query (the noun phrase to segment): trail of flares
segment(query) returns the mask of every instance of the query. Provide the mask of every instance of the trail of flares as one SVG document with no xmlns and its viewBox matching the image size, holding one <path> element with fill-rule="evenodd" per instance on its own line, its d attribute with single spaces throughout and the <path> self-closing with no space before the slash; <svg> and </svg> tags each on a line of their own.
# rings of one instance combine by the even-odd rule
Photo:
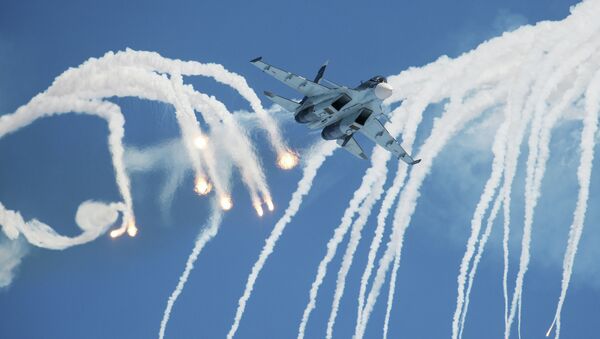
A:
<svg viewBox="0 0 600 339">
<path fill-rule="evenodd" d="M 478 203 L 471 221 L 471 234 L 467 243 L 467 248 L 461 263 L 457 280 L 458 282 L 457 304 L 453 318 L 452 328 L 453 338 L 457 338 L 459 321 L 465 300 L 464 291 L 468 266 L 474 253 L 477 240 L 479 236 L 482 220 L 499 185 L 502 177 L 504 164 L 508 131 L 511 121 L 511 116 L 507 111 L 505 120 L 497 131 L 492 149 L 494 156 L 492 164 L 492 171 Z"/>
<path fill-rule="evenodd" d="M 0 117 L 0 138 L 30 124 L 37 119 L 70 112 L 77 112 L 101 117 L 108 122 L 109 132 L 108 144 L 112 155 L 117 185 L 125 203 L 116 203 L 106 204 L 98 202 L 85 202 L 80 205 L 75 220 L 84 233 L 74 237 L 67 237 L 57 234 L 50 226 L 34 219 L 26 223 L 18 212 L 10 210 L 0 203 L 0 224 L 8 238 L 15 239 L 21 232 L 31 244 L 41 247 L 52 249 L 62 249 L 92 241 L 102 234 L 116 221 L 119 211 L 123 213 L 123 230 L 131 229 L 130 235 L 135 235 L 135 226 L 132 222 L 133 218 L 132 203 L 129 182 L 123 161 L 124 150 L 121 142 L 124 131 L 124 119 L 118 106 L 111 103 L 79 99 L 74 97 L 54 98 L 42 93 L 33 98 L 29 103 L 16 110 L 13 114 L 4 115 Z"/>
<path fill-rule="evenodd" d="M 96 59 L 92 58 L 81 66 L 82 71 L 93 73 L 108 67 L 121 66 L 125 66 L 142 67 L 148 71 L 173 74 L 176 73 L 186 76 L 199 76 L 212 77 L 217 81 L 231 87 L 239 93 L 243 98 L 247 100 L 261 122 L 262 127 L 267 130 L 271 144 L 279 156 L 288 150 L 288 148 L 282 138 L 276 123 L 262 106 L 259 99 L 256 94 L 248 85 L 245 79 L 241 76 L 227 70 L 220 64 L 208 63 L 202 63 L 194 61 L 186 61 L 165 58 L 155 52 L 128 50 L 116 52 L 108 52 L 101 58 Z"/>
<path fill-rule="evenodd" d="M 382 240 L 385 224 L 389 211 L 401 189 L 408 172 L 407 166 L 399 163 L 392 185 L 387 191 L 377 216 L 377 225 L 374 232 L 374 236 L 370 245 L 366 266 L 361 279 L 361 283 L 359 292 L 357 316 L 355 331 L 358 331 L 363 310 L 366 288 L 373 269 L 375 258 Z M 422 113 L 426 106 L 417 106 L 418 113 L 411 115 L 413 118 L 408 125 L 405 140 L 414 140 L 417 127 L 422 117 Z M 393 118 L 391 126 L 397 126 L 397 133 L 399 133 L 405 123 L 397 120 L 403 116 L 399 112 L 405 109 L 406 100 L 399 108 L 392 113 Z M 412 136 L 410 133 L 412 130 Z"/>
<path fill-rule="evenodd" d="M 439 120 L 435 122 L 431 135 L 425 142 L 418 156 L 430 160 L 426 163 L 412 168 L 411 175 L 400 199 L 399 205 L 395 213 L 392 234 L 377 271 L 362 314 L 362 318 L 355 337 L 362 338 L 376 299 L 379 294 L 384 281 L 386 272 L 396 252 L 401 253 L 402 240 L 418 198 L 420 185 L 430 169 L 432 161 L 447 141 L 458 129 L 483 111 L 492 107 L 504 91 L 497 91 L 493 93 L 483 91 L 474 95 L 463 105 L 458 102 L 451 102 L 449 107 Z M 461 114 L 455 114 L 460 110 Z"/>
<path fill-rule="evenodd" d="M 518 318 L 520 320 L 522 291 L 525 275 L 528 269 L 530 258 L 530 247 L 533 219 L 533 212 L 539 196 L 539 189 L 533 187 L 533 177 L 535 173 L 535 165 L 537 154 L 539 131 L 546 100 L 564 77 L 572 71 L 574 67 L 587 57 L 576 52 L 573 58 L 573 50 L 582 44 L 587 44 L 588 37 L 592 37 L 598 28 L 598 24 L 581 26 L 580 21 L 595 17 L 600 13 L 600 8 L 590 8 L 585 12 L 578 12 L 578 16 L 573 15 L 563 21 L 553 33 L 551 37 L 558 39 L 556 43 L 549 39 L 545 39 L 547 44 L 554 47 L 546 57 L 545 66 L 540 68 L 540 73 L 537 77 L 534 91 L 524 112 L 531 111 L 535 103 L 536 112 L 532 124 L 532 130 L 529 142 L 530 154 L 528 158 L 525 191 L 525 217 L 520 262 L 515 285 L 515 289 L 511 305 L 504 337 L 508 339 L 517 305 L 519 309 Z M 575 30 L 579 39 L 572 39 L 568 38 Z M 547 75 L 552 68 L 557 68 L 549 79 Z M 520 334 L 520 321 L 518 334 Z M 565 59 L 570 59 L 566 64 Z M 582 32 L 577 30 L 583 28 Z"/>
<path fill-rule="evenodd" d="M 450 98 L 450 105 L 457 105 L 457 99 L 463 97 L 472 98 L 475 94 L 474 88 L 481 88 L 486 89 L 493 86 L 500 76 L 519 64 L 514 58 L 506 59 L 505 52 L 509 50 L 526 50 L 530 38 L 519 45 L 505 39 L 492 42 L 486 42 L 478 47 L 479 53 L 484 54 L 485 58 L 475 58 L 477 50 L 463 55 L 451 61 L 443 56 L 435 62 L 420 69 L 409 69 L 398 76 L 399 83 L 406 82 L 401 88 L 409 88 L 413 90 L 404 94 L 409 99 L 416 98 L 418 112 L 422 112 L 429 103 L 434 103 L 446 98 Z M 355 334 L 365 330 L 364 311 L 359 310 Z M 476 72 L 477 69 L 488 69 L 488 64 L 500 62 L 502 66 L 496 69 L 498 73 L 488 72 Z M 394 267 L 399 267 L 401 250 L 401 241 L 394 257 Z M 421 82 L 428 77 L 432 78 L 430 82 L 421 86 L 410 86 L 411 81 Z M 391 279 L 391 285 L 395 286 L 395 275 Z M 384 279 L 385 272 L 381 273 L 378 279 Z M 359 298 L 359 305 L 363 304 L 364 297 Z M 501 96 L 504 90 L 500 90 L 495 94 Z M 366 287 L 366 280 L 362 285 L 361 290 Z M 378 280 L 376 284 L 382 284 L 383 280 Z M 496 48 L 499 52 L 489 53 Z M 384 326 L 384 333 L 387 333 L 387 326 Z M 386 308 L 391 312 L 391 304 Z M 382 206 L 382 213 L 387 215 Z M 393 255 L 388 250 L 387 255 Z M 400 236 L 402 237 L 404 231 L 401 231 Z M 393 301 L 388 298 L 389 304 Z M 389 297 L 394 298 L 392 293 Z M 469 121 L 471 117 L 464 121 Z"/>
<path fill-rule="evenodd" d="M 242 296 L 239 300 L 233 325 L 228 333 L 227 338 L 231 339 L 235 335 L 244 312 L 248 299 L 249 299 L 257 279 L 269 256 L 273 251 L 278 240 L 287 225 L 295 215 L 300 207 L 304 196 L 309 192 L 314 178 L 318 170 L 328 156 L 330 156 L 337 147 L 336 143 L 330 142 L 320 142 L 316 148 L 312 150 L 303 170 L 303 176 L 298 184 L 298 188 L 293 194 L 287 209 L 282 217 L 276 224 L 266 241 L 257 261 L 254 265 L 246 283 L 245 289 Z"/>
<path fill-rule="evenodd" d="M 179 107 L 177 114 L 181 129 L 184 133 L 184 141 L 198 177 L 205 177 L 199 156 L 202 156 L 211 173 L 210 178 L 214 185 L 218 195 L 225 200 L 228 189 L 218 189 L 228 181 L 227 176 L 218 176 L 214 159 L 214 145 L 218 144 L 225 148 L 225 153 L 235 161 L 250 192 L 255 205 L 262 204 L 255 191 L 260 191 L 265 201 L 270 200 L 270 194 L 260 165 L 245 133 L 240 128 L 222 103 L 202 93 L 194 91 L 192 86 L 182 84 L 180 75 L 174 72 L 171 85 L 164 76 L 144 70 L 153 66 L 144 58 L 140 56 L 138 64 L 120 62 L 111 57 L 111 52 L 103 58 L 87 62 L 80 68 L 82 74 L 90 74 L 88 80 L 75 89 L 82 95 L 97 95 L 102 92 L 105 96 L 114 95 L 115 91 L 121 96 L 130 96 L 145 97 L 170 103 Z M 78 78 L 70 73 L 58 78 L 50 89 L 55 94 L 70 90 L 71 83 Z M 203 134 L 190 106 L 202 113 L 207 122 L 211 126 L 212 138 L 218 137 L 217 142 L 211 142 L 207 136 Z M 131 51 L 133 59 L 138 54 Z"/>
<path fill-rule="evenodd" d="M 255 204 L 261 205 L 261 202 L 256 193 L 259 192 L 269 211 L 273 211 L 273 206 L 268 186 L 259 161 L 245 130 L 238 125 L 233 116 L 222 103 L 215 99 L 202 93 L 195 91 L 191 85 L 186 85 L 186 89 L 195 109 L 202 112 L 215 112 L 214 116 L 211 114 L 206 116 L 206 121 L 211 125 L 213 138 L 217 138 L 212 142 L 217 142 L 225 148 L 232 158 L 240 170 L 243 180 L 251 193 L 251 198 Z M 296 165 L 292 163 L 288 169 L 292 168 Z M 222 122 L 223 128 L 218 128 Z"/>
<path fill-rule="evenodd" d="M 344 292 L 346 279 L 353 261 L 355 253 L 361 237 L 361 232 L 367 221 L 374 204 L 379 200 L 383 192 L 383 188 L 387 175 L 387 170 L 384 171 L 371 188 L 371 192 L 363 202 L 358 212 L 359 216 L 355 221 L 352 226 L 350 238 L 345 252 L 343 257 L 341 266 L 338 272 L 335 292 L 327 327 L 326 337 L 331 338 L 333 334 L 333 330 L 339 307 L 340 302 Z"/>
<path fill-rule="evenodd" d="M 204 246 L 213 238 L 217 235 L 222 218 L 222 212 L 213 202 L 212 214 L 208 221 L 208 227 L 202 229 L 196 240 L 194 247 L 186 262 L 184 271 L 180 277 L 177 286 L 168 299 L 166 308 L 161 321 L 159 332 L 159 337 L 160 339 L 164 338 L 165 331 L 174 305 L 177 299 L 182 292 L 197 259 Z"/>
<path fill-rule="evenodd" d="M 581 136 L 581 149 L 580 164 L 578 168 L 577 175 L 579 182 L 579 193 L 567 244 L 567 247 L 563 263 L 563 277 L 561 287 L 561 291 L 555 315 L 555 321 L 556 327 L 555 338 L 559 339 L 561 327 L 561 312 L 569 285 L 575 258 L 583 230 L 588 198 L 589 198 L 590 178 L 593 165 L 595 142 L 596 144 L 595 135 L 598 129 L 598 120 L 600 108 L 600 71 L 597 71 L 585 94 L 585 115 L 583 121 L 583 128 Z M 547 337 L 551 333 L 552 327 L 547 331 Z"/>
<path fill-rule="evenodd" d="M 372 273 L 376 254 L 381 243 L 385 226 L 385 221 L 394 202 L 399 193 L 407 173 L 406 166 L 399 166 L 394 180 L 392 186 L 388 189 L 377 217 L 377 224 L 368 254 L 367 263 L 361 279 L 361 283 L 359 293 L 357 319 L 355 331 L 357 331 L 360 324 L 360 320 L 362 315 L 367 284 Z"/>
<path fill-rule="evenodd" d="M 470 295 L 479 263 L 483 254 L 487 242 L 493 228 L 494 222 L 497 216 L 502 203 L 502 194 L 500 191 L 495 200 L 486 224 L 486 227 L 482 236 L 479 241 L 479 243 L 472 266 L 469 272 L 467 288 L 465 295 L 464 306 L 461 315 L 458 337 L 462 338 L 466 316 L 467 314 L 470 302 Z"/>
<path fill-rule="evenodd" d="M 352 219 L 360 206 L 360 203 L 364 201 L 371 191 L 372 187 L 375 183 L 384 181 L 386 175 L 387 169 L 385 165 L 390 157 L 390 153 L 377 147 L 372 157 L 372 165 L 364 176 L 360 186 L 355 192 L 344 214 L 338 227 L 334 230 L 334 234 L 327 244 L 327 250 L 325 255 L 319 264 L 315 279 L 312 284 L 309 295 L 309 301 L 304 310 L 298 333 L 298 338 L 304 338 L 305 330 L 310 314 L 315 307 L 318 290 L 325 277 L 328 265 L 335 255 L 338 246 L 342 241 L 345 235 L 348 231 L 352 223 Z M 376 199 L 372 199 L 369 204 L 374 204 Z"/>
</svg>

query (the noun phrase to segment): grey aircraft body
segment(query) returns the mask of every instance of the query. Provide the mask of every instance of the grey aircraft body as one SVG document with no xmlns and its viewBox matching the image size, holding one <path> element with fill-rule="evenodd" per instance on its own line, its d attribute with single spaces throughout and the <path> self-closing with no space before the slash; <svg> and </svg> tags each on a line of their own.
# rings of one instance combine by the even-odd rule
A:
<svg viewBox="0 0 600 339">
<path fill-rule="evenodd" d="M 327 62 L 319 69 L 314 82 L 266 63 L 260 57 L 250 61 L 258 68 L 304 95 L 302 100 L 298 102 L 265 91 L 265 95 L 272 101 L 294 114 L 295 120 L 299 123 L 305 124 L 312 129 L 322 129 L 321 135 L 324 140 L 336 140 L 341 147 L 359 158 L 368 159 L 361 147 L 354 138 L 354 134 L 358 131 L 411 166 L 421 161 L 415 160 L 404 150 L 400 144 L 386 129 L 379 119 L 383 114 L 381 106 L 384 99 L 388 98 L 392 93 L 392 89 L 384 76 L 376 76 L 354 88 L 337 85 L 323 78 Z"/>
</svg>

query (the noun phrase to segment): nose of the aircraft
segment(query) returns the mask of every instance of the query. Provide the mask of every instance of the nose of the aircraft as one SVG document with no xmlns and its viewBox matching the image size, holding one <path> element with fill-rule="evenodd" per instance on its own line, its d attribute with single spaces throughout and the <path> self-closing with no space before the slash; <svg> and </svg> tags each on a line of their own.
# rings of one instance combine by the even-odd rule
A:
<svg viewBox="0 0 600 339">
<path fill-rule="evenodd" d="M 377 84 L 375 88 L 375 94 L 379 99 L 383 100 L 391 96 L 393 91 L 393 90 L 392 86 L 387 83 L 382 82 L 382 83 Z"/>
</svg>

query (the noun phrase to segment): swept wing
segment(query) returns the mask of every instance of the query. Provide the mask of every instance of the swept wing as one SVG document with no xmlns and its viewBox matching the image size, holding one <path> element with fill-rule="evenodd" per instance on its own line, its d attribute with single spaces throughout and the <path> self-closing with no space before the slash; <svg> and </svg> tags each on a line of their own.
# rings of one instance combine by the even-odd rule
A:
<svg viewBox="0 0 600 339">
<path fill-rule="evenodd" d="M 266 73 L 308 97 L 317 96 L 327 93 L 331 90 L 324 86 L 292 73 L 278 68 L 262 61 L 262 56 L 251 61 L 251 63 Z"/>
</svg>

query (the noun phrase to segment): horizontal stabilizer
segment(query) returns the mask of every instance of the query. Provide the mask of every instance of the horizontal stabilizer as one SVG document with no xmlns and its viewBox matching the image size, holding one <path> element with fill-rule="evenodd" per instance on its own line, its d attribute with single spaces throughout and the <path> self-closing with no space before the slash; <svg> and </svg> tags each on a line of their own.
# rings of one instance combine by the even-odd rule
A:
<svg viewBox="0 0 600 339">
<path fill-rule="evenodd" d="M 296 102 L 286 98 L 279 96 L 267 91 L 263 92 L 267 97 L 269 99 L 286 110 L 291 112 L 295 112 L 298 107 L 299 109 L 300 105 L 300 104 Z"/>
<path fill-rule="evenodd" d="M 352 135 L 337 140 L 338 145 L 340 146 L 347 151 L 359 158 L 367 160 L 368 158 L 364 152 L 361 147 L 352 136 Z"/>
</svg>

